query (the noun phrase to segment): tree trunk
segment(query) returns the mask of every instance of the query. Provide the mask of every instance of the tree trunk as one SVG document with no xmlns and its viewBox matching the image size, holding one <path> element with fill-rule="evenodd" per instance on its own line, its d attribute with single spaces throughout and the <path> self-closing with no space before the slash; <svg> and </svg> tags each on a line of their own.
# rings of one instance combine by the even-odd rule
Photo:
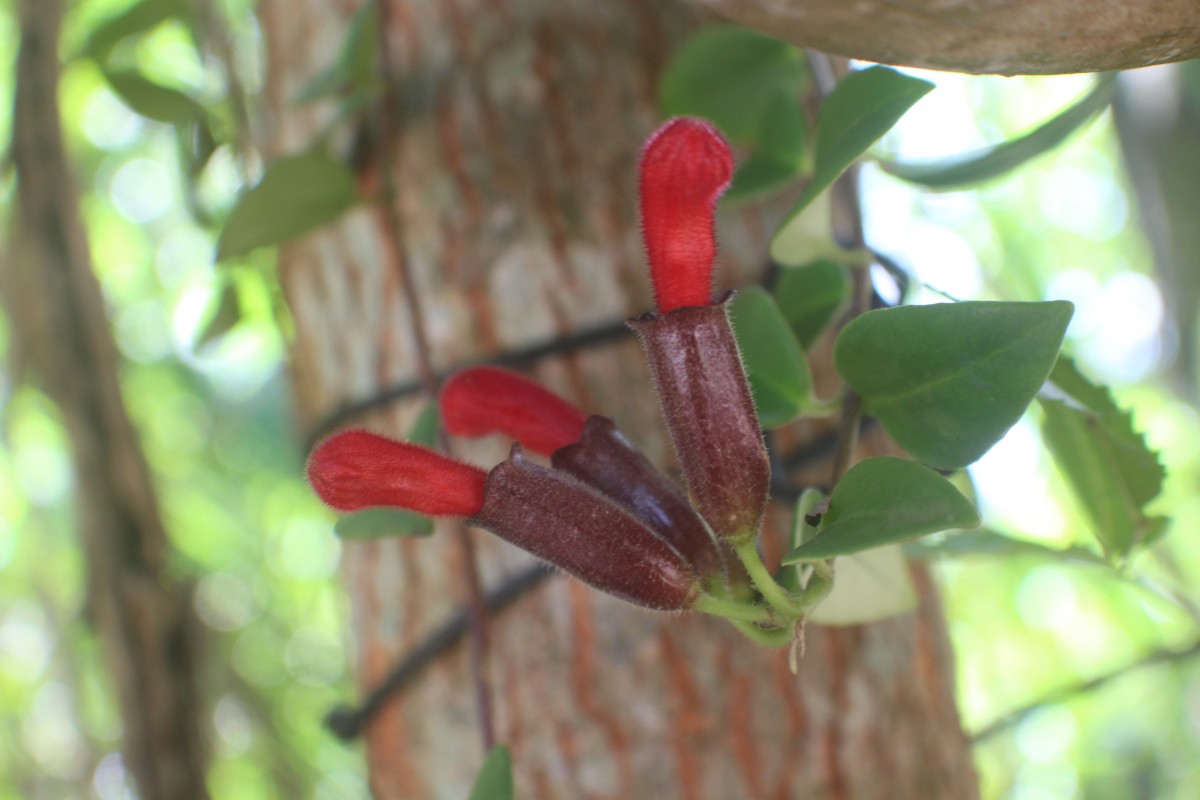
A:
<svg viewBox="0 0 1200 800">
<path fill-rule="evenodd" d="M 393 120 L 393 172 L 399 230 L 380 210 L 360 209 L 334 227 L 282 249 L 281 275 L 296 323 L 293 364 L 301 420 L 312 431 L 334 410 L 415 379 L 419 364 L 400 273 L 402 258 L 413 272 L 432 363 L 436 371 L 609 325 L 651 307 L 637 234 L 635 169 L 641 141 L 656 125 L 656 83 L 669 53 L 697 21 L 683 6 L 666 2 L 562 0 L 395 0 L 386 4 L 398 108 Z M 811 629 L 798 676 L 790 674 L 787 653 L 758 649 L 717 619 L 645 612 L 556 576 L 490 619 L 486 675 L 492 688 L 497 739 L 512 747 L 521 798 L 887 798 L 974 797 L 975 777 L 953 699 L 953 669 L 940 611 L 929 581 L 919 574 L 920 611 L 884 623 L 848 629 Z M 482 757 L 471 651 L 465 640 L 442 656 L 375 716 L 366 731 L 371 786 L 377 798 L 462 798 Z M 391 665 L 469 600 L 465 552 L 451 527 L 431 539 L 347 544 L 344 560 L 364 692 L 377 685 Z M 311 0 L 263 0 L 259 7 L 269 50 L 265 142 L 272 156 L 306 147 L 328 121 L 322 110 L 296 109 L 289 101 L 336 53 L 353 4 Z M 542 382 L 607 415 L 663 462 L 668 453 L 641 353 L 630 333 L 536 361 L 530 371 Z M 719 289 L 754 279 L 766 262 L 767 238 L 782 209 L 752 207 L 723 217 Z M 492 588 L 529 564 L 530 558 L 485 533 L 470 533 L 484 585 Z M 351 423 L 402 436 L 418 406 L 405 401 L 360 414 Z M 501 443 L 459 444 L 458 454 L 489 466 L 503 455 Z M 775 508 L 768 525 L 777 530 L 788 520 Z"/>
<path fill-rule="evenodd" d="M 87 565 L 87 616 L 101 644 L 121 718 L 123 755 L 143 800 L 204 800 L 208 759 L 205 718 L 196 673 L 200 651 L 199 628 L 191 603 L 191 586 L 167 573 L 167 542 L 150 473 L 121 396 L 117 356 L 99 283 L 93 274 L 73 171 L 67 159 L 58 107 L 59 45 L 63 0 L 24 0 L 20 3 L 21 39 L 14 104 L 12 158 L 17 174 L 17 212 L 14 216 L 12 251 L 4 266 L 4 300 L 14 336 L 15 360 L 30 367 L 42 389 L 57 407 L 70 442 L 75 470 L 76 496 L 74 512 Z"/>
</svg>

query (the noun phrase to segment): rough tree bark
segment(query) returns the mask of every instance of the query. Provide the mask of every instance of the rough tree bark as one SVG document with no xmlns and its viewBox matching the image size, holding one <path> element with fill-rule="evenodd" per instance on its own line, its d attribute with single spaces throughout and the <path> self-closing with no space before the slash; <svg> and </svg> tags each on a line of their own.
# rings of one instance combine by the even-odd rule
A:
<svg viewBox="0 0 1200 800">
<path fill-rule="evenodd" d="M 87 563 L 87 616 L 100 642 L 120 711 L 124 758 L 143 800 L 201 800 L 207 797 L 205 778 L 207 764 L 206 727 L 194 672 L 198 654 L 198 625 L 191 606 L 190 586 L 166 574 L 166 540 L 149 471 L 121 397 L 117 356 L 100 287 L 93 273 L 72 169 L 64 149 L 58 102 L 60 0 L 24 0 L 20 5 L 21 47 L 17 62 L 12 151 L 17 177 L 17 199 L 10 251 L 3 277 L 3 294 L 14 340 L 12 348 L 58 408 L 71 445 L 76 483 L 75 517 Z"/>
<path fill-rule="evenodd" d="M 1023 74 L 1058 74 L 1128 69 L 1200 57 L 1200 10 L 1192 0 L 1014 0 L 854 0 L 688 0 L 735 22 L 801 45 L 841 55 L 892 64 L 974 73 Z"/>
<path fill-rule="evenodd" d="M 399 273 L 402 258 L 413 270 L 435 369 L 483 358 L 632 316 L 651 305 L 637 237 L 634 170 L 641 141 L 656 125 L 655 84 L 670 50 L 697 22 L 682 4 L 633 0 L 391 0 L 387 33 L 398 68 L 394 182 L 400 231 L 378 210 L 359 210 L 334 227 L 282 249 L 280 270 L 297 331 L 292 357 L 301 420 L 309 430 L 332 410 L 415 377 L 417 361 Z M 920 611 L 875 626 L 811 630 L 798 677 L 788 671 L 786 653 L 758 650 L 718 620 L 646 613 L 560 577 L 549 581 L 491 620 L 486 674 L 493 690 L 498 739 L 514 749 L 519 796 L 542 798 L 969 798 L 977 795 L 971 757 L 954 705 L 950 653 L 936 596 L 922 576 Z M 462 798 L 482 757 L 469 646 L 464 643 L 443 657 L 371 722 L 366 735 L 371 786 L 377 798 Z M 344 563 L 364 691 L 377 683 L 390 665 L 467 600 L 463 550 L 448 529 L 431 540 L 348 544 Z M 270 156 L 306 148 L 327 121 L 328 110 L 297 109 L 290 99 L 335 53 L 355 2 L 262 0 L 260 11 L 269 50 L 263 137 Z M 625 430 L 665 460 L 667 454 L 642 357 L 631 335 L 614 343 L 536 362 L 533 373 L 546 384 L 618 419 Z M 766 262 L 766 242 L 781 209 L 753 208 L 722 218 L 721 288 L 753 278 Z M 494 587 L 529 561 L 523 554 L 480 532 L 472 532 L 485 585 Z M 353 423 L 402 435 L 416 408 L 396 404 L 354 419 Z M 460 448 L 459 454 L 490 464 L 502 455 L 497 443 Z M 775 508 L 772 527 L 786 521 Z"/>
</svg>

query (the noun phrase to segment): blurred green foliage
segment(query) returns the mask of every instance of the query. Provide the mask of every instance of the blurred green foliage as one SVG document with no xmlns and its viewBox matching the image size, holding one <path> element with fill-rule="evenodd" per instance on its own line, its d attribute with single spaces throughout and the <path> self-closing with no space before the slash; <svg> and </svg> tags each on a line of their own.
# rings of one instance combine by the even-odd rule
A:
<svg viewBox="0 0 1200 800">
<path fill-rule="evenodd" d="M 255 168 L 223 143 L 188 187 L 188 166 L 173 126 L 139 116 L 123 104 L 93 60 L 75 56 L 89 32 L 128 3 L 89 0 L 73 4 L 63 45 L 66 63 L 60 94 L 71 154 L 79 168 L 85 222 L 122 356 L 124 394 L 153 471 L 174 553 L 172 569 L 196 582 L 195 606 L 214 656 L 204 675 L 216 759 L 209 778 L 212 796 L 234 800 L 366 797 L 362 755 L 326 734 L 321 722 L 328 709 L 349 696 L 347 603 L 337 584 L 340 544 L 332 532 L 331 517 L 302 482 L 303 457 L 289 407 L 283 360 L 286 344 L 269 253 L 216 268 L 213 260 L 215 233 L 208 221 L 224 215 L 245 175 Z M 76 797 L 110 799 L 132 797 L 118 751 L 120 723 L 83 605 L 85 571 L 71 517 L 72 466 L 55 410 L 37 391 L 5 382 L 2 395 L 6 436 L 0 464 L 0 798 Z M 233 119 L 220 73 L 205 64 L 184 24 L 169 19 L 137 40 L 118 43 L 109 56 L 192 95 L 231 142 Z M 253 2 L 230 0 L 223 7 L 248 67 L 261 47 L 251 14 Z M 217 313 L 226 287 L 232 287 L 238 311 L 230 325 L 205 341 L 205 327 Z M 11 120 L 12 70 L 0 71 L 0 124 L 6 140 Z M 17 52 L 14 11 L 0 7 L 0 54 Z M 0 199 L 6 220 L 13 191 L 6 181 Z"/>
<path fill-rule="evenodd" d="M 209 789 L 222 800 L 365 797 L 360 753 L 335 741 L 320 726 L 326 710 L 350 694 L 347 607 L 336 578 L 340 549 L 331 517 L 306 489 L 282 366 L 289 326 L 266 250 L 214 267 L 215 225 L 261 168 L 237 145 L 239 120 L 224 73 L 199 53 L 187 24 L 171 19 L 104 52 L 111 65 L 139 71 L 202 106 L 214 146 L 188 149 L 177 126 L 142 117 L 121 101 L 95 61 L 78 56 L 97 27 L 131 5 L 121 0 L 77 0 L 62 48 L 68 60 L 60 92 L 71 151 L 80 171 L 86 225 L 122 354 L 125 394 L 155 474 L 179 572 L 197 581 L 196 607 L 218 657 L 207 676 L 215 755 Z M 1082 370 L 1115 385 L 1115 396 L 1164 457 L 1168 479 L 1150 510 L 1172 520 L 1166 537 L 1119 573 L 1093 564 L 1026 555 L 945 555 L 937 562 L 959 666 L 961 707 L 967 730 L 977 730 L 1042 697 L 1118 671 L 1090 692 L 1062 694 L 979 742 L 977 756 L 986 798 L 1190 798 L 1200 795 L 1200 657 L 1125 669 L 1160 648 L 1188 648 L 1200 638 L 1200 492 L 1200 415 L 1170 385 L 1171 328 L 1161 299 L 1173 289 L 1156 274 L 1108 115 L 1100 121 L 1028 167 L 974 191 L 931 195 L 869 168 L 865 177 L 869 243 L 890 254 L 922 284 L 965 299 L 1072 300 L 1079 310 L 1067 338 Z M 131 796 L 117 750 L 120 725 L 83 608 L 84 567 L 70 520 L 71 466 L 56 412 L 38 393 L 3 380 L 0 386 L 5 435 L 0 471 L 0 800 L 55 796 L 112 800 Z M 985 79 L 938 75 L 937 87 L 882 145 L 899 162 L 950 155 L 1018 136 L 1051 116 L 1085 90 L 1079 79 Z M 988 526 L 1060 548 L 1089 543 L 1088 520 L 1036 437 L 1037 409 L 973 472 Z M 232 66 L 251 98 L 259 80 L 260 38 L 250 0 L 223 0 L 220 7 L 240 62 Z M 18 43 L 13 9 L 0 5 L 0 50 L 9 68 Z M 7 139 L 11 123 L 12 69 L 0 71 L 0 137 Z M 7 219 L 12 201 L 12 178 L 0 173 L 0 213 Z"/>
</svg>

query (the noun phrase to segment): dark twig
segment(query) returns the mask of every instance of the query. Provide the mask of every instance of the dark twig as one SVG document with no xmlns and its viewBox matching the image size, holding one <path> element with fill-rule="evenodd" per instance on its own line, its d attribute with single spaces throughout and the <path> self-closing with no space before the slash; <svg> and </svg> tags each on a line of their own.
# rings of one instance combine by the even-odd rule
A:
<svg viewBox="0 0 1200 800">
<path fill-rule="evenodd" d="M 1069 701 L 1081 695 L 1096 691 L 1131 672 L 1149 666 L 1186 661 L 1200 656 L 1200 639 L 1182 649 L 1160 648 L 1149 653 L 1136 661 L 1076 685 L 1053 690 L 1040 698 L 1007 713 L 975 732 L 971 737 L 972 743 L 977 744 L 1011 729 L 1040 708 Z"/>
<path fill-rule="evenodd" d="M 350 740 L 360 735 L 367 724 L 389 699 L 409 685 L 435 660 L 455 647 L 470 630 L 470 612 L 462 608 L 435 630 L 416 648 L 404 657 L 381 683 L 370 692 L 358 708 L 343 706 L 334 709 L 326 716 L 325 725 L 335 735 L 344 740 Z M 545 565 L 539 563 L 512 576 L 484 597 L 484 607 L 489 615 L 497 614 L 557 572 Z"/>
</svg>

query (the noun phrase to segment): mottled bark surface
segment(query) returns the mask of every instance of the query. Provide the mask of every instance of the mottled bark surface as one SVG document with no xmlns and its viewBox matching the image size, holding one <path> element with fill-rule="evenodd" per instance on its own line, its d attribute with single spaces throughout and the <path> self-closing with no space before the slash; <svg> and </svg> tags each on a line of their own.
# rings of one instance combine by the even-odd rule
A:
<svg viewBox="0 0 1200 800">
<path fill-rule="evenodd" d="M 884 63 L 972 73 L 1025 74 L 1058 74 L 1128 69 L 1200 57 L 1200 7 L 1192 0 L 909 0 L 688 0 L 734 22 L 795 43 L 845 56 Z"/>
<path fill-rule="evenodd" d="M 30 375 L 57 407 L 70 442 L 76 485 L 74 513 L 86 561 L 88 618 L 99 640 L 120 713 L 124 759 L 144 800 L 200 800 L 207 797 L 205 721 L 197 685 L 198 627 L 190 601 L 190 586 L 167 573 L 167 544 L 149 471 L 121 396 L 117 357 L 101 289 L 92 271 L 73 172 L 66 156 L 58 107 L 59 39 L 62 0 L 23 0 L 11 153 L 17 175 L 17 197 L 11 249 L 4 265 L 3 294 L 14 340 L 11 350 L 22 357 Z"/>
<path fill-rule="evenodd" d="M 489 356 L 639 313 L 651 305 L 637 237 L 634 172 L 641 140 L 656 126 L 655 83 L 671 49 L 695 22 L 681 6 L 663 2 L 400 0 L 389 3 L 401 101 L 395 172 L 403 251 L 416 276 L 435 368 Z M 514 750 L 519 796 L 534 798 L 971 798 L 976 781 L 953 701 L 950 654 L 934 592 L 923 579 L 921 612 L 865 628 L 811 631 L 798 677 L 788 671 L 786 653 L 759 650 L 718 620 L 643 612 L 562 577 L 550 580 L 492 621 L 488 671 L 495 693 L 498 738 Z M 297 328 L 293 362 L 302 421 L 312 426 L 332 409 L 413 377 L 416 367 L 410 323 L 398 285 L 397 260 L 377 212 L 362 209 L 332 228 L 284 248 L 280 269 Z M 378 798 L 462 798 L 482 757 L 466 645 L 443 658 L 370 725 L 367 744 L 373 790 Z M 462 551 L 444 530 L 432 540 L 351 544 L 345 549 L 345 573 L 354 608 L 354 634 L 364 688 L 376 683 L 391 663 L 466 601 Z M 264 0 L 261 10 L 270 59 L 266 141 L 276 155 L 305 146 L 325 121 L 320 110 L 298 110 L 288 105 L 303 83 L 332 57 L 353 5 L 316 0 Z M 537 363 L 535 378 L 610 416 L 660 460 L 667 451 L 642 356 L 631 333 L 622 342 Z M 768 234 L 781 209 L 750 208 L 722 218 L 721 289 L 756 275 L 764 262 Z M 475 532 L 484 584 L 494 587 L 530 559 L 483 532 Z M 361 416 L 357 424 L 402 434 L 416 409 L 411 404 Z M 487 465 L 504 457 L 505 442 L 459 443 L 459 454 Z M 776 530 L 787 522 L 781 509 L 770 510 L 768 525 Z"/>
</svg>

